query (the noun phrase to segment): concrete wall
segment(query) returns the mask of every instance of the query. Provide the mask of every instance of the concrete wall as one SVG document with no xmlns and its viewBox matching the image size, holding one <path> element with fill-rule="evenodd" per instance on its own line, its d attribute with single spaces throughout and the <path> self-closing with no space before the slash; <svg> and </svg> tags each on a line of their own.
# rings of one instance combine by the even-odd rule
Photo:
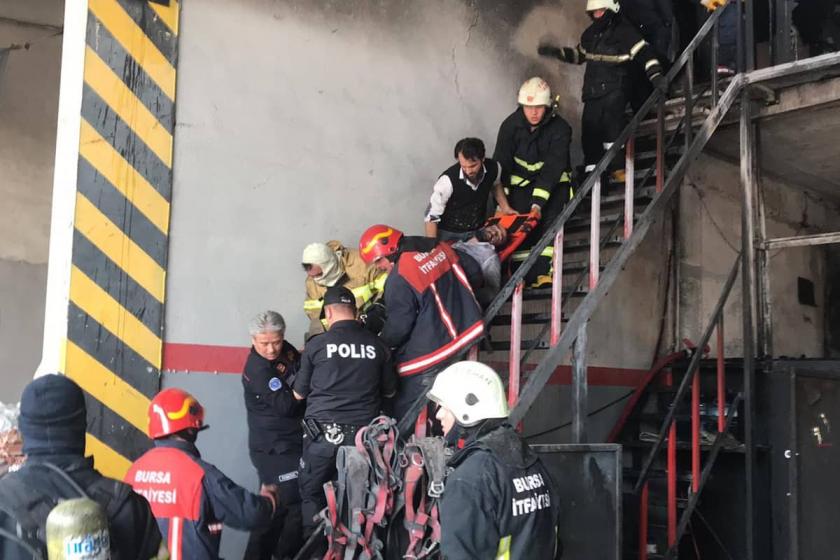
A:
<svg viewBox="0 0 840 560">
<path fill-rule="evenodd" d="M 31 377 L 40 360 L 43 323 L 55 135 L 61 48 L 61 36 L 49 37 L 57 31 L 5 20 L 0 21 L 0 47 L 31 42 L 30 48 L 12 51 L 0 79 L 0 201 L 0 292 L 0 402 L 16 402 L 23 387 Z M 63 19 L 63 0 L 4 0 L 0 5 L 0 17 L 61 27 Z"/>
<path fill-rule="evenodd" d="M 564 112 L 573 124 L 578 123 L 579 67 L 543 66 L 534 54 L 539 38 L 551 28 L 573 44 L 586 17 L 575 4 L 533 7 L 531 3 L 481 2 L 478 9 L 462 1 L 409 2 L 215 2 L 184 3 L 180 49 L 175 167 L 167 317 L 168 341 L 243 345 L 247 317 L 269 306 L 285 314 L 293 342 L 301 343 L 306 323 L 301 307 L 304 277 L 299 265 L 301 249 L 310 241 L 336 238 L 354 246 L 366 225 L 386 221 L 413 233 L 422 232 L 422 217 L 433 181 L 450 163 L 454 142 L 466 135 L 482 136 L 492 153 L 499 122 L 515 108 L 515 93 L 521 80 L 539 72 L 547 76 L 564 99 Z"/>
<path fill-rule="evenodd" d="M 698 163 L 693 165 L 681 192 L 680 329 L 682 335 L 697 340 L 708 321 L 741 242 L 739 169 L 734 165 L 703 155 Z M 769 267 L 774 356 L 821 357 L 825 356 L 825 295 L 827 282 L 837 280 L 826 276 L 826 248 L 820 246 L 771 251 Z M 811 192 L 766 176 L 763 180 L 767 211 L 767 234 L 769 238 L 837 231 L 840 227 L 840 213 L 837 201 L 823 198 Z M 741 286 L 739 277 L 725 309 L 726 355 L 742 356 L 741 315 Z M 815 285 L 816 306 L 799 304 L 797 292 L 797 277 L 810 279 Z"/>
<path fill-rule="evenodd" d="M 452 146 L 463 136 L 481 136 L 492 154 L 499 123 L 515 108 L 518 85 L 526 78 L 542 73 L 562 97 L 561 110 L 577 132 L 582 68 L 543 63 L 535 53 L 540 37 L 551 32 L 562 43 L 574 44 L 588 21 L 579 3 L 489 0 L 474 3 L 457 0 L 411 1 L 329 1 L 197 0 L 182 3 L 173 199 L 167 293 L 165 342 L 231 346 L 247 346 L 247 320 L 259 311 L 272 307 L 286 316 L 289 339 L 300 346 L 307 324 L 302 309 L 304 275 L 299 264 L 302 247 L 315 240 L 339 239 L 352 247 L 366 226 L 385 221 L 416 235 L 422 232 L 422 217 L 434 179 L 452 163 Z M 252 487 L 257 482 L 246 452 L 244 410 L 238 376 L 173 373 L 164 374 L 164 385 L 187 386 L 206 403 L 213 428 L 198 441 L 205 456 L 242 484 Z M 226 531 L 223 556 L 234 559 L 241 551 L 241 535 Z"/>
</svg>

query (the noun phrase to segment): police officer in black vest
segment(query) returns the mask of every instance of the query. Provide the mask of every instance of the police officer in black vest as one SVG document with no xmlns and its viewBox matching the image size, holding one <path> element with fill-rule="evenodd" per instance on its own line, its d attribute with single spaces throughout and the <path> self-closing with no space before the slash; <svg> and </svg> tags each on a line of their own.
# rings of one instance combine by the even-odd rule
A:
<svg viewBox="0 0 840 560">
<path fill-rule="evenodd" d="M 395 396 L 397 380 L 388 348 L 374 334 L 363 328 L 356 318 L 355 298 L 350 290 L 340 285 L 327 289 L 324 298 L 324 309 L 329 328 L 326 333 L 311 338 L 304 350 L 294 385 L 295 398 L 307 401 L 304 419 L 304 441 L 299 480 L 302 502 L 304 536 L 308 537 L 317 525 L 314 519 L 319 511 L 327 505 L 322 485 L 336 476 L 335 459 L 339 445 L 353 445 L 356 432 L 380 414 L 385 399 Z"/>
<path fill-rule="evenodd" d="M 465 560 L 491 558 L 504 558 L 512 560 L 552 560 L 559 557 L 559 541 L 556 529 L 559 517 L 559 499 L 554 483 L 540 459 L 507 421 L 508 409 L 504 386 L 493 368 L 479 362 L 464 361 L 452 365 L 438 375 L 427 397 L 439 405 L 436 417 L 441 422 L 447 442 L 453 446 L 461 439 L 464 443 L 462 449 L 456 451 L 447 464 L 452 470 L 448 477 L 440 506 L 441 554 L 448 560 Z"/>
<path fill-rule="evenodd" d="M 491 191 L 502 213 L 509 214 L 517 213 L 509 204 L 501 182 L 502 168 L 498 162 L 485 157 L 485 147 L 481 139 L 475 138 L 465 138 L 458 141 L 454 149 L 454 156 L 458 162 L 442 173 L 433 188 L 433 192 L 425 216 L 425 231 L 427 236 L 441 240 L 465 241 L 473 236 L 487 218 L 488 200 Z"/>
</svg>

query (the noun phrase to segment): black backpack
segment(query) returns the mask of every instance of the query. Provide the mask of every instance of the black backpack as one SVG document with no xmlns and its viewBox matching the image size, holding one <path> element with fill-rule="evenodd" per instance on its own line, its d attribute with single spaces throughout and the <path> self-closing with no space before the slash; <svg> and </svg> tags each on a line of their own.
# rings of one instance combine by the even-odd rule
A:
<svg viewBox="0 0 840 560">
<path fill-rule="evenodd" d="M 73 498 L 88 498 L 100 504 L 109 520 L 116 516 L 132 493 L 130 486 L 118 481 L 103 477 L 94 471 L 81 471 L 76 478 L 72 477 L 62 469 L 48 462 L 26 464 L 19 472 L 5 476 L 0 487 L 0 516 L 4 514 L 16 522 L 17 534 L 13 534 L 0 527 L 0 537 L 10 540 L 29 553 L 35 559 L 46 560 L 46 519 L 54 507 L 62 500 Z M 51 488 L 59 487 L 60 491 L 50 493 Z M 63 481 L 63 484 L 55 484 L 56 479 Z M 150 527 L 146 527 L 146 536 Z"/>
</svg>

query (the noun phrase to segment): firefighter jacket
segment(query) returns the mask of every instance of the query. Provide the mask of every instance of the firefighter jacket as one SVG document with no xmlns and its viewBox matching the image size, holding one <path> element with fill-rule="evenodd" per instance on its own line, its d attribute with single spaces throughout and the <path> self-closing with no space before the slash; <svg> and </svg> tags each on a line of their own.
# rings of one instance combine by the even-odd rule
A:
<svg viewBox="0 0 840 560">
<path fill-rule="evenodd" d="M 336 284 L 346 287 L 352 291 L 356 298 L 357 309 L 361 311 L 381 294 L 384 288 L 386 274 L 367 264 L 362 260 L 357 250 L 347 249 L 339 241 L 333 240 L 326 244 L 340 256 L 344 274 Z M 304 303 L 304 310 L 312 322 L 308 336 L 325 332 L 326 328 L 321 321 L 324 295 L 328 287 L 318 284 L 312 277 L 307 277 L 305 282 L 306 296 Z"/>
<path fill-rule="evenodd" d="M 295 373 L 299 365 L 300 353 L 285 339 L 279 355 L 275 360 L 268 360 L 259 355 L 252 346 L 243 370 L 242 380 L 249 432 L 248 442 L 250 451 L 279 453 L 291 451 L 299 453 L 302 445 L 302 432 L 300 424 L 306 406 L 294 398 L 292 391 Z"/>
<path fill-rule="evenodd" d="M 454 469 L 447 477 L 440 507 L 441 553 L 448 560 L 462 560 L 484 558 L 519 560 L 550 560 L 556 557 L 558 540 L 556 530 L 559 515 L 558 498 L 556 488 L 547 470 L 537 456 L 509 425 L 489 421 L 483 434 L 469 442 L 449 460 L 448 466 Z"/>
<path fill-rule="evenodd" d="M 429 239 L 423 238 L 403 237 L 400 247 L 401 251 L 386 282 L 384 299 L 388 317 L 380 336 L 387 345 L 395 349 L 394 358 L 398 374 L 403 377 L 421 373 L 466 348 L 484 334 L 482 313 L 473 293 L 468 276 L 461 264 L 459 255 L 446 243 L 435 244 L 429 251 L 416 250 Z"/>
<path fill-rule="evenodd" d="M 155 447 L 140 457 L 130 468 L 124 479 L 148 500 L 173 560 L 209 560 L 218 558 L 223 523 L 236 529 L 249 530 L 267 527 L 272 519 L 273 508 L 269 499 L 251 493 L 236 484 L 214 466 L 202 460 L 194 444 L 179 439 L 155 440 Z"/>
<path fill-rule="evenodd" d="M 642 36 L 639 30 L 619 13 L 608 11 L 604 16 L 596 20 L 583 32 L 579 45 L 575 48 L 561 48 L 558 56 L 563 61 L 578 64 L 586 63 L 582 96 L 584 102 L 593 100 L 618 90 L 626 90 L 631 87 L 630 65 L 635 63 L 640 65 L 651 80 L 662 73 L 662 67 L 653 48 Z"/>
<path fill-rule="evenodd" d="M 162 539 L 147 501 L 141 496 L 133 492 L 127 484 L 102 476 L 93 467 L 93 460 L 76 455 L 31 455 L 19 471 L 0 477 L 0 529 L 17 536 L 47 557 L 45 527 L 48 514 L 61 500 L 82 497 L 73 487 L 65 475 L 81 487 L 88 496 L 101 505 L 109 522 L 111 557 L 115 560 L 139 559 L 144 560 L 156 557 Z M 4 560 L 32 560 L 32 555 L 19 545 L 0 536 L 0 557 Z M 61 474 L 46 464 L 59 468 Z"/>
<path fill-rule="evenodd" d="M 527 189 L 531 197 L 531 205 L 544 206 L 554 190 L 560 183 L 564 189 L 571 185 L 569 148 L 571 139 L 571 128 L 563 118 L 548 109 L 543 119 L 534 130 L 526 119 L 521 108 L 520 107 L 505 119 L 500 126 L 493 158 L 502 165 L 502 181 L 506 194 L 510 194 L 512 198 L 518 198 L 513 193 L 518 189 Z M 530 212 L 529 208 L 516 208 L 522 212 Z"/>
</svg>

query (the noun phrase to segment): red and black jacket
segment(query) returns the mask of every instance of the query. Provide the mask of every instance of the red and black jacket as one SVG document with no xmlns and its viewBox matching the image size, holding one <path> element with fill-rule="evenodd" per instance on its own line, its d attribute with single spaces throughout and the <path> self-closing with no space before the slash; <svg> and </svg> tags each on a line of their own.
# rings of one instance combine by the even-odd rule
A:
<svg viewBox="0 0 840 560">
<path fill-rule="evenodd" d="M 384 298 L 387 314 L 387 320 L 380 336 L 385 343 L 395 349 L 394 359 L 398 374 L 404 377 L 421 373 L 455 355 L 483 336 L 484 332 L 481 309 L 474 296 L 467 274 L 461 264 L 458 254 L 446 243 L 436 244 L 427 251 L 419 251 L 428 239 L 407 237 L 401 241 L 401 252 L 386 282 Z"/>
<path fill-rule="evenodd" d="M 273 509 L 269 499 L 249 492 L 232 481 L 214 466 L 202 460 L 196 447 L 191 443 L 179 440 L 155 440 L 156 447 L 147 452 L 133 463 L 124 480 L 148 500 L 170 553 L 171 560 L 198 560 L 218 558 L 223 523 L 236 529 L 251 530 L 267 526 L 272 518 Z"/>
</svg>

